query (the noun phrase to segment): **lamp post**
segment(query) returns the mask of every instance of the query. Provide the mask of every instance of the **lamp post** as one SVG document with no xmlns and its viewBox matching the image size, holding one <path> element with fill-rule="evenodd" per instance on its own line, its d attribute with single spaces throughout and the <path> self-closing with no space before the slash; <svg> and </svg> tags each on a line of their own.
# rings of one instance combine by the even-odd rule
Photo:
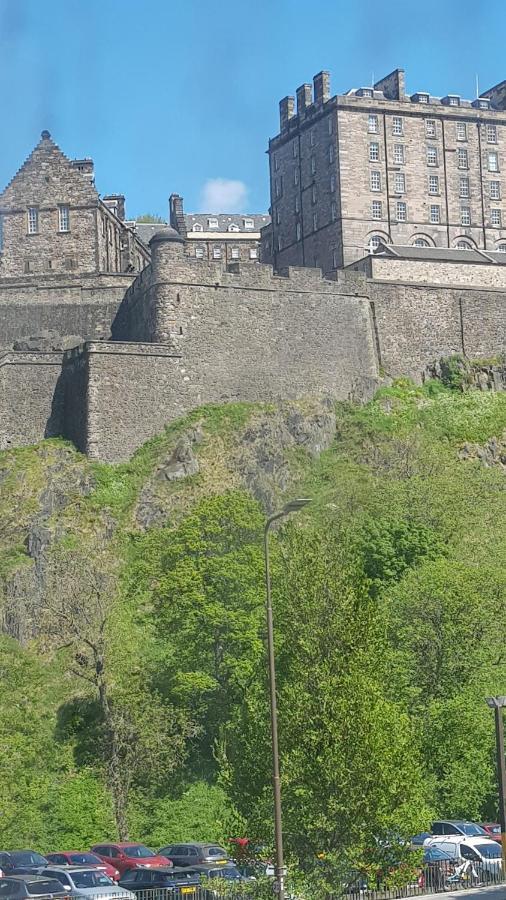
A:
<svg viewBox="0 0 506 900">
<path fill-rule="evenodd" d="M 268 656 L 270 702 L 271 737 L 273 778 L 274 820 L 275 848 L 276 855 L 275 878 L 275 887 L 279 900 L 284 900 L 284 882 L 285 874 L 283 852 L 281 798 L 279 763 L 277 708 L 275 667 L 273 623 L 269 559 L 269 531 L 274 522 L 302 508 L 310 502 L 310 498 L 300 498 L 288 502 L 281 510 L 268 518 L 264 530 L 264 547 L 266 591 L 267 642 Z"/>
<path fill-rule="evenodd" d="M 495 697 L 487 698 L 486 702 L 490 708 L 494 710 L 495 720 L 497 764 L 497 772 L 499 795 L 499 814 L 501 830 L 502 862 L 503 866 L 503 874 L 506 874 L 506 768 L 504 738 L 504 728 L 503 709 L 506 705 L 506 696 L 497 696 Z"/>
</svg>

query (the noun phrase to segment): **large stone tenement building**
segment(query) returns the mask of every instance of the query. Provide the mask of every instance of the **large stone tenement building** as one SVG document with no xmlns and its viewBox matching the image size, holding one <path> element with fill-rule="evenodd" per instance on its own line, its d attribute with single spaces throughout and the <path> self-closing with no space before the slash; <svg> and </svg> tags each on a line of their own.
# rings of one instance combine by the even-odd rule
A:
<svg viewBox="0 0 506 900">
<path fill-rule="evenodd" d="M 126 459 L 146 440 L 162 430 L 166 424 L 203 404 L 326 396 L 330 399 L 368 398 L 384 377 L 410 376 L 419 381 L 440 357 L 457 353 L 476 360 L 506 355 L 506 254 L 500 249 L 500 237 L 488 248 L 470 250 L 418 245 L 399 234 L 396 241 L 385 241 L 373 253 L 360 251 L 358 239 L 349 265 L 339 270 L 330 266 L 326 277 L 305 255 L 301 266 L 280 266 L 282 251 L 277 256 L 277 269 L 252 259 L 203 258 L 189 253 L 188 241 L 170 225 L 152 234 L 149 248 L 125 224 L 122 196 L 99 197 L 92 182 L 90 161 L 70 162 L 46 134 L 0 197 L 2 240 L 0 251 L 0 449 L 29 444 L 50 436 L 64 435 L 91 457 L 113 462 Z M 325 241 L 323 228 L 316 247 L 323 265 L 335 245 Z M 368 204 L 370 193 L 362 185 L 354 200 Z M 317 195 L 316 210 L 326 210 L 326 195 Z M 423 233 L 435 243 L 439 232 L 430 233 L 425 222 Z M 358 219 L 350 228 L 366 228 L 366 222 Z"/>
<path fill-rule="evenodd" d="M 506 188 L 506 81 L 485 92 L 471 102 L 451 93 L 439 99 L 422 90 L 407 96 L 403 69 L 398 69 L 369 87 L 360 87 L 331 98 L 329 74 L 321 71 L 311 83 L 297 88 L 296 97 L 286 96 L 280 103 L 280 133 L 269 142 L 272 232 L 264 233 L 263 259 L 272 247 L 272 262 L 275 268 L 290 265 L 318 266 L 326 273 L 358 259 L 381 243 L 426 247 L 506 251 L 506 215 L 501 205 Z"/>
</svg>

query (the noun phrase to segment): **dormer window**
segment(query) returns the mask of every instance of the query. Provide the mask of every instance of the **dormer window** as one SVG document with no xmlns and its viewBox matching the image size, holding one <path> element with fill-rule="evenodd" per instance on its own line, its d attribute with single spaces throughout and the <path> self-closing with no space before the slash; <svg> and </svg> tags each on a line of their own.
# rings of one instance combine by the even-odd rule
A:
<svg viewBox="0 0 506 900">
<path fill-rule="evenodd" d="M 373 90 L 370 88 L 361 88 L 356 91 L 356 95 L 362 97 L 368 98 L 372 98 L 373 96 Z"/>
<path fill-rule="evenodd" d="M 424 92 L 417 92 L 411 96 L 411 101 L 416 102 L 428 104 L 429 102 L 429 94 Z"/>
<path fill-rule="evenodd" d="M 228 226 L 228 232 L 239 232 L 240 230 L 238 225 L 234 223 L 233 223 Z"/>
<path fill-rule="evenodd" d="M 218 219 L 214 217 L 208 219 L 208 228 L 211 229 L 217 229 L 218 227 Z"/>
<path fill-rule="evenodd" d="M 447 95 L 446 97 L 442 98 L 441 102 L 446 105 L 456 107 L 460 106 L 460 95 Z"/>
<path fill-rule="evenodd" d="M 39 230 L 39 212 L 37 207 L 28 207 L 28 234 L 37 234 Z"/>
<path fill-rule="evenodd" d="M 199 223 L 194 223 L 192 229 L 193 232 L 203 232 L 203 226 Z"/>
<path fill-rule="evenodd" d="M 250 230 L 254 229 L 254 220 L 250 218 L 245 218 L 244 221 L 244 228 Z"/>
</svg>

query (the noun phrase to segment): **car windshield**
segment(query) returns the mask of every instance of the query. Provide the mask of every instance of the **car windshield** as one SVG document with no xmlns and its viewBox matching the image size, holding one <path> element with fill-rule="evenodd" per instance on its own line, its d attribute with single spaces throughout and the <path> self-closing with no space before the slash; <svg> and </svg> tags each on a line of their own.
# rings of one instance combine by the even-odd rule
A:
<svg viewBox="0 0 506 900">
<path fill-rule="evenodd" d="M 32 851 L 15 851 L 10 854 L 12 860 L 15 865 L 32 866 L 44 866 L 48 863 L 44 857 L 37 853 Z"/>
<path fill-rule="evenodd" d="M 77 888 L 91 888 L 101 886 L 109 886 L 113 885 L 111 879 L 104 874 L 95 870 L 89 871 L 75 872 L 71 874 L 72 880 Z"/>
<path fill-rule="evenodd" d="M 99 857 L 92 853 L 82 852 L 84 853 L 73 853 L 69 855 L 70 861 L 75 865 L 103 865 L 103 864 Z"/>
<path fill-rule="evenodd" d="M 469 836 L 477 836 L 486 834 L 485 830 L 479 825 L 474 823 L 461 823 L 459 827 L 461 827 L 463 833 Z"/>
<path fill-rule="evenodd" d="M 481 843 L 475 845 L 475 849 L 484 857 L 490 859 L 501 859 L 502 853 L 501 846 L 496 842 L 491 840 Z"/>
<path fill-rule="evenodd" d="M 124 848 L 124 852 L 127 857 L 132 858 L 138 859 L 149 858 L 155 856 L 155 853 L 148 848 L 141 844 L 129 846 Z"/>
<path fill-rule="evenodd" d="M 499 825 L 494 825 L 488 827 L 489 832 L 495 834 L 501 834 L 501 826 Z"/>
<path fill-rule="evenodd" d="M 211 857 L 216 856 L 222 857 L 226 857 L 226 852 L 223 848 L 216 846 L 212 847 L 208 847 L 206 856 L 207 855 Z"/>
<path fill-rule="evenodd" d="M 238 869 L 232 868 L 222 868 L 211 871 L 208 872 L 208 877 L 215 878 L 220 878 L 228 880 L 241 879 L 241 875 Z"/>
<path fill-rule="evenodd" d="M 63 885 L 55 879 L 48 880 L 33 882 L 26 882 L 26 887 L 29 894 L 34 895 L 39 895 L 55 893 L 63 893 L 64 889 Z"/>
</svg>

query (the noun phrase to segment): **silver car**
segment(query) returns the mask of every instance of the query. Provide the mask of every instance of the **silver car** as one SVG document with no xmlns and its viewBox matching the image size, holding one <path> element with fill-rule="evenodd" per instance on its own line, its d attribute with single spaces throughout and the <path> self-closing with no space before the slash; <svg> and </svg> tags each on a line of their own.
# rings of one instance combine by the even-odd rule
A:
<svg viewBox="0 0 506 900">
<path fill-rule="evenodd" d="M 96 868 L 77 867 L 67 866 L 54 866 L 43 869 L 42 875 L 57 879 L 71 896 L 75 897 L 90 898 L 90 900 L 108 900 L 112 897 L 125 900 L 136 900 L 136 895 L 116 884 L 106 875 Z"/>
</svg>

